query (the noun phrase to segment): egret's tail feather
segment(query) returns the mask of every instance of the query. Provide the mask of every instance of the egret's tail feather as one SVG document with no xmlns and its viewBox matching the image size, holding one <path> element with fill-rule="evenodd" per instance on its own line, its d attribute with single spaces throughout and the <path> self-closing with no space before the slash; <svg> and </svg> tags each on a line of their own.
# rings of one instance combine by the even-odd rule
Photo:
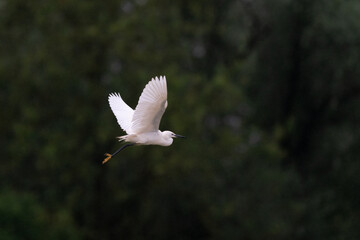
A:
<svg viewBox="0 0 360 240">
<path fill-rule="evenodd" d="M 124 141 L 126 142 L 128 135 L 123 135 L 125 136 L 118 136 L 117 138 L 119 142 Z"/>
<path fill-rule="evenodd" d="M 118 140 L 121 141 L 134 143 L 138 143 L 138 136 L 135 134 L 128 134 L 130 135 L 125 135 L 117 137 Z"/>
</svg>

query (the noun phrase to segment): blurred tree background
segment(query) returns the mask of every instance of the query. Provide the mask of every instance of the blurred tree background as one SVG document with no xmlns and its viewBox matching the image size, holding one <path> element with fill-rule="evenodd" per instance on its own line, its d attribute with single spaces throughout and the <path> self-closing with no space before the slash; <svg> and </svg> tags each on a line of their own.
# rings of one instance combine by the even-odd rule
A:
<svg viewBox="0 0 360 240">
<path fill-rule="evenodd" d="M 0 238 L 5 239 L 274 239 L 360 239 L 360 20 L 360 2 L 356 0 L 212 0 L 206 1 L 122 0 L 92 1 L 54 0 L 41 1 L 1 0 L 0 5 L 0 160 Z M 162 130 L 170 129 L 177 133 L 188 136 L 186 140 L 176 140 L 171 147 L 148 146 L 129 148 L 105 165 L 101 165 L 104 152 L 112 152 L 120 146 L 115 137 L 123 134 L 106 100 L 109 93 L 118 91 L 131 107 L 135 107 L 143 87 L 153 76 L 166 75 L 168 82 L 169 106 L 161 125 Z"/>
</svg>

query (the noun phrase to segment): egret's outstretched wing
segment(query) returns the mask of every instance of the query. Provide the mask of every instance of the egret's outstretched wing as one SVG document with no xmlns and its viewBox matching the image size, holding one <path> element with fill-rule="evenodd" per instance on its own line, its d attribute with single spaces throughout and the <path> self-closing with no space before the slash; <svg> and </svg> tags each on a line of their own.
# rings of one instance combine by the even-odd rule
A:
<svg viewBox="0 0 360 240">
<path fill-rule="evenodd" d="M 119 93 L 113 93 L 109 95 L 108 100 L 111 108 L 118 122 L 121 127 L 127 134 L 131 134 L 132 132 L 131 128 L 132 124 L 132 120 L 134 112 L 134 110 L 127 105 L 122 99 Z"/>
<path fill-rule="evenodd" d="M 149 132 L 158 131 L 161 118 L 167 106 L 167 87 L 166 80 L 165 76 L 159 78 L 157 77 L 152 79 L 145 87 L 139 99 L 137 106 L 136 106 L 132 120 L 132 131 L 135 133 Z"/>
</svg>

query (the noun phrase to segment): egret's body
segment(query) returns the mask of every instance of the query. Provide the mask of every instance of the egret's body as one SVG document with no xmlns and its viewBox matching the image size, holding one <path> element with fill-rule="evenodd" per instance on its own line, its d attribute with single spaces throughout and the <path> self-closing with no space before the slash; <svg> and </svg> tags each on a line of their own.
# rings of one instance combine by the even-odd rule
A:
<svg viewBox="0 0 360 240">
<path fill-rule="evenodd" d="M 123 137 L 119 137 L 120 139 L 124 138 L 125 141 L 135 143 L 141 145 L 152 145 L 169 146 L 171 145 L 173 141 L 172 136 L 172 132 L 168 131 L 161 132 L 159 129 L 157 132 L 148 132 L 136 134 L 133 134 L 127 135 Z"/>
<path fill-rule="evenodd" d="M 128 135 L 118 137 L 119 141 L 124 141 L 130 143 L 123 146 L 113 154 L 104 154 L 108 157 L 102 162 L 105 163 L 113 156 L 126 147 L 134 145 L 150 145 L 171 146 L 174 137 L 181 137 L 183 136 L 177 135 L 170 131 L 160 131 L 159 128 L 160 122 L 167 106 L 167 92 L 166 77 L 160 77 L 160 79 L 156 77 L 157 78 L 151 80 L 145 87 L 134 110 L 127 105 L 121 98 L 120 94 L 110 94 L 108 99 L 111 108 L 120 126 Z"/>
</svg>

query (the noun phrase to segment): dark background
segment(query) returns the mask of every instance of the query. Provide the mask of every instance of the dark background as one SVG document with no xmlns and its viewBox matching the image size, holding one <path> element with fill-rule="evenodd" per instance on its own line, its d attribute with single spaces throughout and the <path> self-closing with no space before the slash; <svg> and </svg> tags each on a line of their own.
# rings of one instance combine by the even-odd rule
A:
<svg viewBox="0 0 360 240">
<path fill-rule="evenodd" d="M 360 239 L 360 19 L 360 2 L 356 0 L 245 0 L 167 1 L 163 0 L 105 1 L 50 0 L 42 1 L 2 0 L 0 6 L 0 237 L 5 240 L 26 239 L 247 239 Z M 115 137 L 123 134 L 107 102 L 108 93 L 120 92 L 125 101 L 134 108 L 144 86 L 153 76 L 167 76 L 169 104 L 160 127 L 188 137 L 184 140 L 176 139 L 171 147 L 145 146 L 128 148 L 102 166 L 104 152 L 113 152 L 120 146 Z"/>
</svg>

